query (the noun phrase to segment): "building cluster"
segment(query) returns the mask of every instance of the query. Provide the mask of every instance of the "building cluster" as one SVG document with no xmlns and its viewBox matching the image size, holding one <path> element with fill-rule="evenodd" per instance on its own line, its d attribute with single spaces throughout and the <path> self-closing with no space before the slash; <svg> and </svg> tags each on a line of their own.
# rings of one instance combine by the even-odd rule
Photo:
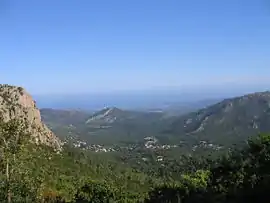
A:
<svg viewBox="0 0 270 203">
<path fill-rule="evenodd" d="M 161 145 L 159 144 L 157 139 L 154 137 L 146 137 L 144 138 L 145 142 L 144 145 L 146 149 L 167 149 L 179 147 L 176 145 Z"/>
<path fill-rule="evenodd" d="M 141 144 L 135 144 L 127 146 L 111 146 L 95 145 L 91 145 L 87 144 L 87 142 L 76 139 L 71 137 L 70 139 L 65 141 L 64 143 L 66 144 L 70 143 L 73 147 L 78 148 L 80 148 L 84 150 L 89 150 L 95 152 L 116 152 L 128 150 L 126 151 L 132 151 L 143 148 L 151 150 L 168 150 L 174 148 L 181 147 L 185 144 L 181 141 L 179 145 L 163 145 L 159 144 L 157 139 L 154 137 L 146 137 L 144 138 L 144 142 Z M 222 146 L 216 145 L 203 140 L 199 142 L 199 143 L 192 146 L 192 151 L 196 151 L 198 149 L 209 149 L 218 150 L 222 149 Z M 158 156 L 157 161 L 162 161 L 162 158 Z"/>
<path fill-rule="evenodd" d="M 200 141 L 196 146 L 195 144 L 192 148 L 192 151 L 195 151 L 200 148 L 208 149 L 219 150 L 223 148 L 222 146 L 217 145 L 210 143 L 206 141 Z"/>
</svg>

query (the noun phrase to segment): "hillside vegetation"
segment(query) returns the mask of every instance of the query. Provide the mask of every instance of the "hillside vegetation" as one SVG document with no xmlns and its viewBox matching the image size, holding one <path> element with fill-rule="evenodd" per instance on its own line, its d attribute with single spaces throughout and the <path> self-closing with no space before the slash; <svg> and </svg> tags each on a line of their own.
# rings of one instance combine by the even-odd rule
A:
<svg viewBox="0 0 270 203">
<path fill-rule="evenodd" d="M 201 141 L 205 141 L 220 145 L 224 145 L 229 147 L 233 144 L 244 144 L 246 140 L 251 136 L 263 132 L 270 132 L 270 92 L 262 92 L 241 96 L 241 97 L 226 99 L 218 103 L 184 115 L 170 115 L 166 112 L 141 112 L 124 110 L 116 108 L 105 108 L 92 114 L 84 112 L 80 112 L 66 111 L 64 115 L 61 110 L 41 110 L 42 117 L 44 121 L 53 131 L 64 139 L 68 136 L 72 136 L 77 137 L 91 144 L 104 144 L 109 145 L 125 143 L 135 143 L 142 142 L 145 137 L 155 137 L 164 144 L 177 144 L 184 142 L 196 144 Z"/>
<path fill-rule="evenodd" d="M 220 137 L 228 142 L 229 138 L 238 135 L 243 143 L 242 148 L 228 150 L 221 154 L 215 150 L 210 151 L 215 156 L 206 156 L 202 153 L 193 154 L 189 148 L 184 152 L 156 145 L 156 137 L 143 137 L 146 143 L 142 146 L 124 147 L 117 151 L 106 151 L 106 153 L 71 147 L 68 143 L 62 146 L 61 150 L 55 150 L 55 145 L 43 140 L 36 142 L 36 138 L 48 139 L 47 132 L 54 140 L 58 140 L 40 120 L 39 112 L 32 99 L 23 92 L 21 88 L 9 86 L 3 86 L 2 92 L 0 128 L 0 175 L 1 179 L 0 188 L 0 201 L 10 203 L 23 202 L 64 203 L 69 202 L 84 203 L 180 203 L 224 203 L 269 202 L 270 176 L 270 134 L 253 135 L 253 139 L 245 139 L 255 131 L 269 130 L 264 125 L 268 124 L 269 102 L 269 93 L 258 93 L 224 101 L 196 112 L 178 118 L 172 117 L 167 121 L 161 114 L 137 113 L 123 112 L 117 109 L 106 109 L 101 112 L 89 115 L 83 112 L 73 112 L 45 110 L 47 117 L 43 115 L 43 119 L 62 118 L 58 123 L 68 127 L 76 132 L 85 133 L 92 128 L 89 124 L 97 119 L 100 126 L 107 125 L 108 137 L 112 129 L 124 127 L 130 122 L 130 126 L 136 126 L 139 130 L 128 129 L 135 134 L 148 128 L 152 132 L 165 126 L 177 131 L 182 134 L 171 134 L 172 137 L 181 138 L 193 136 L 202 139 L 206 138 L 199 134 L 205 130 L 210 132 L 211 124 L 209 120 L 213 122 L 212 128 L 216 130 L 215 134 L 208 134 L 208 140 Z M 43 125 L 42 131 L 34 131 L 33 124 Z M 234 129 L 241 129 L 241 134 L 232 134 L 230 126 Z M 223 125 L 225 121 L 228 128 L 222 127 L 218 133 L 218 126 Z M 249 125 L 248 121 L 256 116 L 257 120 Z M 185 132 L 181 130 L 182 124 L 186 125 Z M 193 119 L 198 120 L 197 126 L 192 123 Z M 132 136 L 127 136 L 126 140 L 133 140 Z M 78 123 L 74 122 L 72 118 L 77 118 Z M 98 132 L 105 130 L 96 127 Z M 215 123 L 215 118 L 220 119 Z M 97 133 L 96 136 L 103 136 Z"/>
<path fill-rule="evenodd" d="M 261 132 L 270 132 L 270 92 L 261 92 L 224 100 L 216 104 L 192 113 L 180 117 L 173 121 L 172 125 L 168 128 L 171 135 L 187 140 L 191 137 L 198 140 L 210 140 L 215 143 L 232 145 L 230 144 L 235 143 L 244 142 L 248 137 Z"/>
<path fill-rule="evenodd" d="M 165 168 L 154 171 L 150 168 L 145 167 L 143 172 L 138 169 L 132 168 L 108 154 L 93 154 L 89 152 L 64 147 L 60 154 L 45 146 L 31 144 L 24 133 L 15 122 L 9 121 L 0 125 L 1 136 L 5 138 L 14 148 L 9 148 L 1 141 L 1 150 L 5 153 L 1 153 L 1 183 L 0 202 L 46 202 L 50 203 L 69 202 L 83 202 L 96 203 L 119 202 L 123 203 L 128 202 L 163 203 L 168 202 L 175 203 L 182 202 L 186 203 L 207 202 L 231 203 L 246 202 L 266 202 L 270 200 L 268 192 L 270 187 L 269 173 L 270 165 L 269 157 L 270 153 L 270 135 L 261 135 L 254 139 L 249 141 L 247 146 L 241 151 L 230 152 L 225 156 L 212 160 L 201 158 L 197 160 L 190 157 L 182 160 L 179 166 L 176 159 Z M 23 138 L 19 143 L 15 141 L 18 134 Z"/>
<path fill-rule="evenodd" d="M 58 135 L 63 139 L 69 136 L 72 136 L 88 142 L 92 144 L 102 144 L 111 145 L 117 143 L 135 143 L 143 140 L 144 137 L 156 135 L 159 131 L 160 128 L 159 123 L 163 116 L 163 113 L 157 112 L 145 112 L 124 110 L 113 107 L 105 108 L 99 111 L 92 113 L 77 111 L 75 112 L 71 110 L 57 110 L 49 109 L 51 110 L 41 109 L 42 120 Z"/>
</svg>

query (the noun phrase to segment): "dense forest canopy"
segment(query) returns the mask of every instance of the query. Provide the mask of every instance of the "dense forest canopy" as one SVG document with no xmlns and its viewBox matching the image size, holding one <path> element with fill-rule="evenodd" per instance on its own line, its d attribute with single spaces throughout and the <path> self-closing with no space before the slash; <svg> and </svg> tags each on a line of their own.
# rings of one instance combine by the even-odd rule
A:
<svg viewBox="0 0 270 203">
<path fill-rule="evenodd" d="M 52 148 L 46 146 L 33 144 L 29 140 L 29 136 L 24 133 L 22 125 L 16 119 L 0 124 L 1 142 L 1 192 L 0 197 L 2 202 L 97 202 L 168 202 L 259 202 L 265 202 L 269 201 L 268 189 L 270 188 L 270 135 L 262 134 L 248 141 L 247 145 L 241 150 L 232 150 L 221 156 L 211 159 L 207 157 L 197 159 L 193 157 L 179 155 L 179 159 L 174 160 L 165 167 L 144 165 L 144 168 L 128 165 L 112 153 L 96 153 L 64 146 L 62 151 L 55 152 Z"/>
</svg>

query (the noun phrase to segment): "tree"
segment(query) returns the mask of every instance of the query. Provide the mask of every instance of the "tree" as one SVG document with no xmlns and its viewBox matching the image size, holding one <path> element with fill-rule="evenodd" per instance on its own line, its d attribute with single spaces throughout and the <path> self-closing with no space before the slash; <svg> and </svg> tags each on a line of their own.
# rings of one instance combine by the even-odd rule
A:
<svg viewBox="0 0 270 203">
<path fill-rule="evenodd" d="M 6 122 L 1 121 L 0 124 L 0 144 L 1 160 L 3 165 L 4 163 L 5 182 L 6 194 L 7 202 L 9 203 L 12 201 L 11 184 L 12 180 L 12 176 L 14 172 L 16 164 L 16 156 L 19 152 L 23 146 L 25 141 L 29 140 L 29 136 L 26 132 L 26 123 L 19 120 L 13 119 Z"/>
<path fill-rule="evenodd" d="M 100 182 L 94 181 L 89 181 L 83 185 L 78 191 L 77 195 L 76 196 L 76 201 L 79 202 L 84 202 L 101 203 L 105 203 L 114 202 L 115 198 L 116 198 L 115 195 L 114 189 L 109 186 L 108 184 Z"/>
<path fill-rule="evenodd" d="M 204 202 L 201 200 L 203 200 L 202 196 L 206 193 L 206 189 L 208 185 L 210 171 L 199 170 L 192 174 L 187 174 L 181 175 L 181 181 L 175 183 L 171 183 L 159 186 L 149 193 L 149 199 L 145 202 L 152 203 L 179 203 L 183 202 L 187 203 Z"/>
</svg>

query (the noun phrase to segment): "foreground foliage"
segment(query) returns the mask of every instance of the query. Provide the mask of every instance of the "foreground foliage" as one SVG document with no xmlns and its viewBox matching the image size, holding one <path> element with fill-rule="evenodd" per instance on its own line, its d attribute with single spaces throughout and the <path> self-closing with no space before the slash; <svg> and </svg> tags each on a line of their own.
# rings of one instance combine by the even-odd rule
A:
<svg viewBox="0 0 270 203">
<path fill-rule="evenodd" d="M 250 140 L 244 149 L 230 152 L 216 160 L 199 160 L 188 158 L 180 165 L 172 163 L 166 166 L 163 172 L 159 166 L 155 169 L 160 171 L 153 171 L 156 167 L 140 169 L 129 167 L 117 159 L 111 154 L 99 154 L 66 147 L 59 154 L 47 146 L 36 145 L 29 142 L 30 137 L 24 133 L 24 126 L 19 122 L 14 120 L 0 125 L 1 141 L 1 167 L 0 198 L 1 202 L 91 202 L 95 203 L 120 202 L 175 203 L 183 202 L 187 203 L 206 202 L 234 203 L 239 202 L 270 202 L 270 196 L 268 192 L 270 188 L 270 135 L 260 135 L 254 139 Z"/>
</svg>

